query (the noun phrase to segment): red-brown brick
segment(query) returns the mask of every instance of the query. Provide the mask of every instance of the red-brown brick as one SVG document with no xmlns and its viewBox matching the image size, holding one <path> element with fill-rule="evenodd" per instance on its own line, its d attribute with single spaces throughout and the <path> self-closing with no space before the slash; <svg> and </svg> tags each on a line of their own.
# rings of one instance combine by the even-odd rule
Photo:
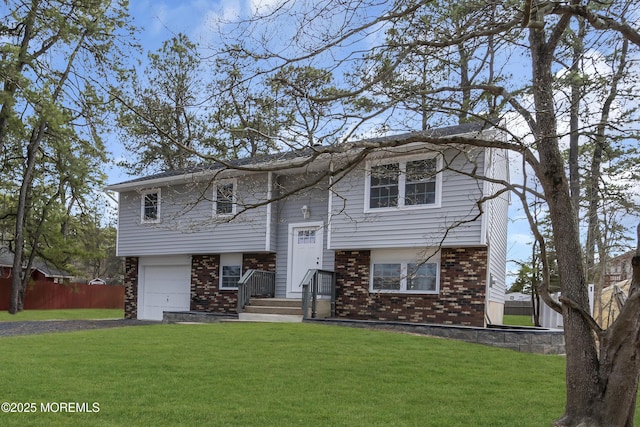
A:
<svg viewBox="0 0 640 427">
<path fill-rule="evenodd" d="M 125 257 L 125 268 L 124 283 L 125 289 L 124 312 L 124 319 L 137 319 L 137 307 L 138 285 L 138 273 L 139 269 L 138 264 L 139 259 L 136 257 Z"/>
<path fill-rule="evenodd" d="M 219 290 L 220 255 L 215 254 L 213 255 L 192 255 L 191 280 L 191 302 L 190 309 L 194 311 L 200 311 L 220 313 L 237 313 L 237 290 Z M 270 271 L 275 271 L 275 253 L 252 253 L 254 254 L 243 254 L 243 272 L 250 268 Z"/>
<path fill-rule="evenodd" d="M 242 271 L 244 272 L 250 269 L 269 271 L 275 272 L 276 264 L 276 253 L 251 253 L 249 254 L 243 254 L 243 260 Z"/>
<path fill-rule="evenodd" d="M 337 287 L 336 316 L 357 319 L 480 326 L 484 326 L 485 297 L 487 252 L 485 248 L 443 248 L 441 252 L 440 281 L 440 293 L 435 295 L 369 293 L 370 259 L 370 251 L 336 251 L 335 256 L 335 268 L 337 275 Z"/>
<path fill-rule="evenodd" d="M 233 290 L 219 290 L 219 270 L 220 256 L 216 254 L 214 255 L 192 255 L 191 278 L 191 304 L 190 309 L 194 311 L 198 311 L 222 313 L 235 313 L 237 309 L 237 291 Z"/>
</svg>

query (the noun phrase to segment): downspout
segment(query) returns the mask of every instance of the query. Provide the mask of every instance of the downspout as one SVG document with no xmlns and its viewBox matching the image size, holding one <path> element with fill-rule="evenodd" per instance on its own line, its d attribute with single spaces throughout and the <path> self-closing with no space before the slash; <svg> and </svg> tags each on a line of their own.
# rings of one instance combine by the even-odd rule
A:
<svg viewBox="0 0 640 427">
<path fill-rule="evenodd" d="M 487 269 L 486 275 L 485 294 L 485 302 L 484 306 L 485 316 L 485 327 L 489 324 L 493 324 L 493 323 L 489 315 L 489 307 L 492 288 L 493 284 L 492 285 L 493 277 L 491 271 L 491 246 L 487 241 L 487 257 L 486 261 Z M 488 242 L 488 235 L 487 240 Z"/>
<path fill-rule="evenodd" d="M 328 192 L 328 200 L 327 231 L 327 250 L 331 250 L 331 240 L 332 214 L 333 186 L 333 180 L 334 164 L 331 160 L 329 166 L 330 170 Z"/>
<path fill-rule="evenodd" d="M 481 238 L 480 245 L 486 245 L 487 250 L 486 263 L 485 294 L 484 313 L 484 319 L 485 327 L 488 325 L 493 323 L 489 315 L 489 308 L 492 284 L 491 263 L 490 233 L 491 231 L 491 217 L 492 209 L 485 208 L 482 217 L 481 232 L 480 234 Z M 493 178 L 493 161 L 493 149 L 490 148 L 485 150 L 484 167 L 484 176 Z M 490 193 L 491 182 L 484 180 L 483 191 L 482 197 L 486 197 Z M 493 204 L 494 201 L 490 200 L 485 203 Z"/>
<path fill-rule="evenodd" d="M 267 191 L 267 196 L 266 215 L 265 222 L 266 220 L 265 228 L 266 226 L 265 237 L 265 251 L 271 251 L 271 241 L 272 209 L 272 205 L 271 201 L 272 199 L 273 177 L 273 172 L 269 170 L 268 174 Z"/>
</svg>

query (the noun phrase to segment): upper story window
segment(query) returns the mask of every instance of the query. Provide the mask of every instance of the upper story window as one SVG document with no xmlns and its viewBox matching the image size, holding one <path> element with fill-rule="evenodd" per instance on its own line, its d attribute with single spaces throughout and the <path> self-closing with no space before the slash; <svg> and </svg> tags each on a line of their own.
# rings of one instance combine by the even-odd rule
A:
<svg viewBox="0 0 640 427">
<path fill-rule="evenodd" d="M 399 196 L 399 182 L 400 170 L 398 162 L 390 164 L 375 166 L 371 168 L 370 183 L 370 199 L 369 208 L 393 207 L 398 206 Z"/>
<path fill-rule="evenodd" d="M 224 181 L 217 184 L 214 190 L 214 213 L 219 216 L 232 215 L 236 214 L 236 184 L 235 179 L 231 181 Z"/>
<path fill-rule="evenodd" d="M 406 165 L 405 198 L 404 196 L 405 205 L 420 205 L 435 204 L 436 200 L 436 184 L 437 162 L 435 158 L 427 159 L 407 162 Z"/>
<path fill-rule="evenodd" d="M 395 162 L 379 163 L 369 167 L 365 187 L 365 210 L 387 208 L 397 208 L 435 206 L 439 204 L 439 188 L 438 159 L 434 157 L 425 159 L 411 160 L 403 159 Z"/>
<path fill-rule="evenodd" d="M 154 223 L 159 222 L 160 218 L 160 207 L 161 193 L 159 189 L 157 190 L 152 190 L 146 191 L 142 193 L 141 202 L 141 221 L 144 223 Z"/>
</svg>

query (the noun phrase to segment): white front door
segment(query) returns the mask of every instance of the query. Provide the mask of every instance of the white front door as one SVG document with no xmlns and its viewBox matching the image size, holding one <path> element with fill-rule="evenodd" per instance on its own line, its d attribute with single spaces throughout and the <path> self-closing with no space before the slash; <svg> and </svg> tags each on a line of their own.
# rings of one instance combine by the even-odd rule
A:
<svg viewBox="0 0 640 427">
<path fill-rule="evenodd" d="M 288 282 L 287 297 L 301 298 L 302 289 L 301 285 L 305 275 L 309 269 L 322 269 L 323 239 L 323 223 L 307 223 L 305 224 L 291 224 L 289 227 L 289 255 Z"/>
</svg>

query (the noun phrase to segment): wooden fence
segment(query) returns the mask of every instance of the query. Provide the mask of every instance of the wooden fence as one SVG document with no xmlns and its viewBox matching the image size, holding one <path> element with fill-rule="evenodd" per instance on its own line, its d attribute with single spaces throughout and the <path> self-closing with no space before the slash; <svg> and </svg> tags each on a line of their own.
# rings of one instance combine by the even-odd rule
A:
<svg viewBox="0 0 640 427">
<path fill-rule="evenodd" d="M 506 301 L 504 308 L 504 315 L 527 315 L 531 316 L 533 312 L 531 300 L 525 301 Z"/>
<path fill-rule="evenodd" d="M 78 283 L 58 284 L 46 281 L 39 281 L 28 284 L 26 292 L 24 309 L 59 309 L 82 308 L 124 308 L 124 285 L 90 285 Z M 0 310 L 8 310 L 10 301 L 11 279 L 0 279 Z"/>
</svg>

